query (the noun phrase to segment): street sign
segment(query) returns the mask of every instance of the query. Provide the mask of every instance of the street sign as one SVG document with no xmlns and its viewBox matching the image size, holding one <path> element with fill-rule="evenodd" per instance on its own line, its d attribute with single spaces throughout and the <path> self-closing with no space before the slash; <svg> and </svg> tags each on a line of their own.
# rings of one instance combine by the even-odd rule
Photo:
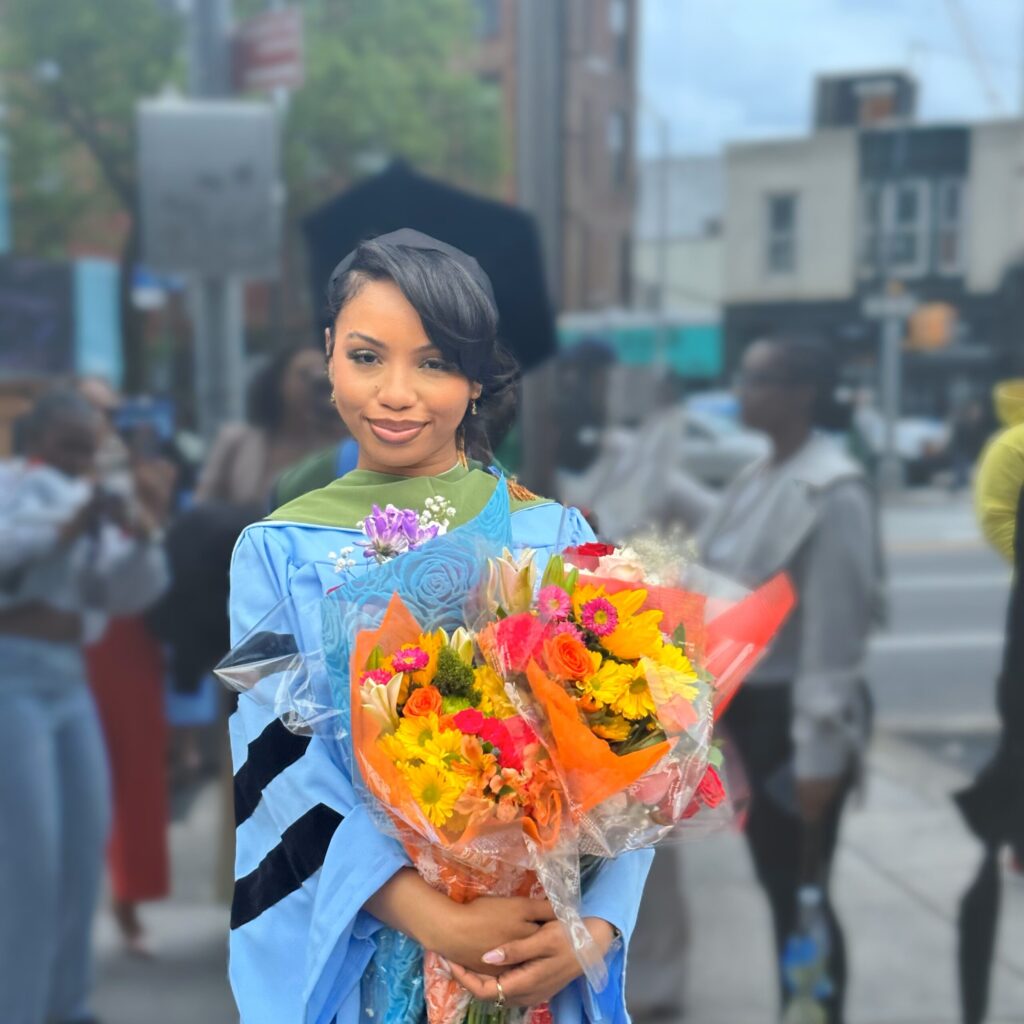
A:
<svg viewBox="0 0 1024 1024">
<path fill-rule="evenodd" d="M 304 80 L 304 54 L 302 14 L 298 7 L 268 11 L 254 16 L 241 25 L 234 38 L 234 81 L 236 90 L 242 92 L 300 88 Z"/>
<path fill-rule="evenodd" d="M 865 298 L 862 304 L 862 312 L 865 317 L 871 319 L 905 319 L 912 315 L 918 305 L 918 301 L 914 296 L 907 293 L 894 294 L 882 293 Z"/>
<path fill-rule="evenodd" d="M 142 225 L 144 261 L 153 271 L 190 272 L 218 279 L 234 274 L 251 278 L 274 277 L 278 271 L 282 191 L 278 175 L 279 152 L 277 115 L 271 103 L 228 100 L 190 100 L 175 98 L 141 102 L 137 109 Z"/>
</svg>

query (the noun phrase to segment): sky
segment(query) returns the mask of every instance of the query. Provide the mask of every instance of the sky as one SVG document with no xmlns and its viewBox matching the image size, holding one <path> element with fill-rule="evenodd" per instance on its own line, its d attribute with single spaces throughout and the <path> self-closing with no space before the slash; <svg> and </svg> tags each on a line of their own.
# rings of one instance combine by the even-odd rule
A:
<svg viewBox="0 0 1024 1024">
<path fill-rule="evenodd" d="M 1024 53 L 1024 0 L 641 0 L 639 148 L 642 156 L 659 153 L 659 119 L 669 123 L 669 146 L 672 153 L 715 153 L 727 142 L 807 134 L 810 125 L 814 76 L 821 73 L 880 68 L 908 68 L 919 81 L 918 116 L 919 121 L 964 121 L 1016 115 L 1022 108 Z M 978 60 L 967 57 L 972 45 Z"/>
</svg>

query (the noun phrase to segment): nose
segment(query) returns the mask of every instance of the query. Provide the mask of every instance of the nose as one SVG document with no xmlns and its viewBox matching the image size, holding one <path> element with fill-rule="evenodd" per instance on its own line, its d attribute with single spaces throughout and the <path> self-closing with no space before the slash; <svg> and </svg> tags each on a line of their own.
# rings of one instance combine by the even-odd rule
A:
<svg viewBox="0 0 1024 1024">
<path fill-rule="evenodd" d="M 405 367 L 391 365 L 387 369 L 380 383 L 377 395 L 378 402 L 386 408 L 397 411 L 406 409 L 415 404 L 416 396 L 411 375 Z"/>
</svg>

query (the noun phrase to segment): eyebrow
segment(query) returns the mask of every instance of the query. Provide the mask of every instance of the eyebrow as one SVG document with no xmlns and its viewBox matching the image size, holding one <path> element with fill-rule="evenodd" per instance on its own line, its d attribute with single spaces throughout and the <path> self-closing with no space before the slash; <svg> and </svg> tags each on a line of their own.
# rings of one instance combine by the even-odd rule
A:
<svg viewBox="0 0 1024 1024">
<path fill-rule="evenodd" d="M 346 336 L 346 340 L 358 340 L 371 345 L 377 348 L 386 350 L 388 348 L 387 344 L 369 335 L 356 331 L 350 331 Z M 413 354 L 417 354 L 429 352 L 440 352 L 440 349 L 431 342 L 415 350 Z"/>
</svg>

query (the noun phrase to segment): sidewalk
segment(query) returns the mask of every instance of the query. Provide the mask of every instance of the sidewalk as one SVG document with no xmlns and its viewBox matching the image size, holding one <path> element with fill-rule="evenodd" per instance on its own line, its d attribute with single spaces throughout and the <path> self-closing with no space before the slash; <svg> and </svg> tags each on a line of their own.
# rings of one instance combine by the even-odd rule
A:
<svg viewBox="0 0 1024 1024">
<path fill-rule="evenodd" d="M 850 968 L 849 1024 L 958 1024 L 960 1018 L 956 968 L 956 918 L 960 898 L 979 863 L 980 848 L 963 827 L 948 795 L 966 780 L 955 770 L 905 741 L 881 733 L 873 744 L 866 801 L 847 813 L 836 864 L 835 897 L 848 939 Z M 742 837 L 731 832 L 683 848 L 681 868 L 690 909 L 692 942 L 686 970 L 688 994 L 686 1021 L 696 1024 L 773 1024 L 774 981 L 767 905 L 754 883 Z M 1009 879 L 1005 885 L 989 1024 L 1010 1024 L 1024 1019 L 1024 880 Z"/>
<path fill-rule="evenodd" d="M 108 913 L 101 914 L 97 922 L 97 992 L 94 1009 L 103 1024 L 233 1024 L 238 1020 L 226 979 L 226 963 L 228 908 L 212 901 L 220 795 L 218 782 L 207 783 L 193 802 L 186 817 L 171 826 L 173 894 L 169 900 L 141 908 L 159 958 L 149 961 L 124 955 Z"/>
<path fill-rule="evenodd" d="M 837 860 L 835 891 L 850 945 L 849 1024 L 956 1024 L 959 1018 L 956 973 L 956 916 L 959 899 L 977 865 L 980 849 L 962 826 L 948 795 L 965 780 L 958 771 L 909 743 L 881 733 L 873 746 L 865 805 L 849 810 Z M 119 952 L 109 920 L 99 922 L 99 990 L 95 1008 L 106 1024 L 227 1024 L 237 1019 L 225 980 L 226 910 L 210 903 L 218 791 L 212 784 L 201 793 L 186 819 L 173 827 L 175 894 L 171 900 L 147 908 L 146 918 L 162 952 L 153 963 L 127 959 Z M 742 836 L 728 832 L 684 847 L 681 868 L 691 915 L 692 944 L 685 957 L 688 997 L 686 1021 L 696 1024 L 773 1024 L 774 982 L 766 904 L 754 884 Z M 1024 1019 L 1024 881 L 1010 879 L 1005 886 L 998 958 L 995 968 L 990 1024 L 1010 1024 Z"/>
</svg>

